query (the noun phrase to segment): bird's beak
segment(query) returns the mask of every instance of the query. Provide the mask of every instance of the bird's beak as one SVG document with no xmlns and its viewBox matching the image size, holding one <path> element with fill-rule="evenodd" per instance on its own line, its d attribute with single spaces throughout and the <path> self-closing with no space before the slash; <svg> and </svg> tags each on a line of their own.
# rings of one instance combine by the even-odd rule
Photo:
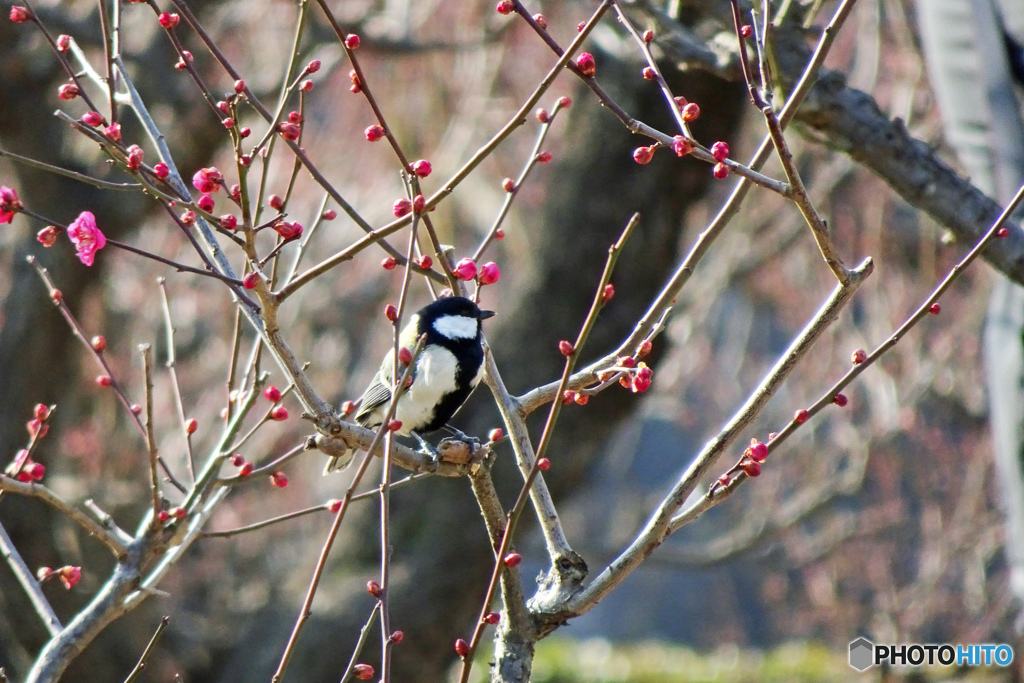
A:
<svg viewBox="0 0 1024 683">
<path fill-rule="evenodd" d="M 479 317 L 480 320 L 491 318 L 495 315 L 495 311 L 485 310 L 481 310 Z"/>
</svg>

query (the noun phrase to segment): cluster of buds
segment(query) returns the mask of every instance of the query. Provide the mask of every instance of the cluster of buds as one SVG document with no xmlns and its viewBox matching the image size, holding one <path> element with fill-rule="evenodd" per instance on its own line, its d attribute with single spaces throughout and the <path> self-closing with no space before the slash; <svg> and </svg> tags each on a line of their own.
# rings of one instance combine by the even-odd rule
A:
<svg viewBox="0 0 1024 683">
<path fill-rule="evenodd" d="M 0 186 L 0 224 L 7 223 L 11 223 L 15 214 L 22 209 L 22 204 L 15 190 L 6 186 Z"/>
<path fill-rule="evenodd" d="M 230 460 L 231 464 L 239 469 L 238 475 L 241 477 L 245 477 L 251 474 L 255 470 L 253 463 L 246 461 L 242 455 L 236 453 L 231 456 Z"/>
<path fill-rule="evenodd" d="M 6 468 L 5 473 L 8 476 L 12 476 L 19 481 L 25 483 L 38 482 L 42 480 L 45 474 L 46 466 L 32 460 L 28 450 L 22 448 L 18 452 L 12 463 Z M 31 432 L 31 423 L 29 423 Z"/>
<path fill-rule="evenodd" d="M 65 566 L 57 569 L 52 569 L 48 567 L 40 567 L 35 574 L 39 582 L 41 583 L 58 577 L 68 591 L 81 580 L 81 567 L 75 566 Z"/>
<path fill-rule="evenodd" d="M 730 469 L 719 477 L 711 486 L 708 495 L 713 495 L 718 488 L 727 486 L 733 481 L 733 476 L 741 472 L 751 477 L 756 477 L 760 475 L 762 470 L 762 464 L 768 456 L 768 446 L 756 439 L 751 439 L 750 445 L 746 448 L 739 461 Z M 773 432 L 769 440 L 775 436 Z"/>
<path fill-rule="evenodd" d="M 303 226 L 297 222 L 276 221 L 273 226 L 273 230 L 278 233 L 279 236 L 285 240 L 292 240 L 301 236 L 304 230 Z"/>
</svg>

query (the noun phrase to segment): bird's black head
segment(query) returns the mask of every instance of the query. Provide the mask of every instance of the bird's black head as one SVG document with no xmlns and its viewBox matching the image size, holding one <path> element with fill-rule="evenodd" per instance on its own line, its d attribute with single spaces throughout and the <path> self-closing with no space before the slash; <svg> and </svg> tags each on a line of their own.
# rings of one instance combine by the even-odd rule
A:
<svg viewBox="0 0 1024 683">
<path fill-rule="evenodd" d="M 452 341 L 477 340 L 480 334 L 480 321 L 495 315 L 492 311 L 481 310 L 471 299 L 460 297 L 446 297 L 429 304 L 417 312 L 418 319 L 417 324 L 419 334 L 427 333 L 429 336 L 440 335 Z"/>
</svg>

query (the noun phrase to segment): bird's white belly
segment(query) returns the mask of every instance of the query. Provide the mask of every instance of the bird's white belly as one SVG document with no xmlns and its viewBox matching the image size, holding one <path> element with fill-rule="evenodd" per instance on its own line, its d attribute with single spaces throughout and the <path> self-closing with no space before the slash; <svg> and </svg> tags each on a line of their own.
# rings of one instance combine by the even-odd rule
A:
<svg viewBox="0 0 1024 683">
<path fill-rule="evenodd" d="M 458 366 L 457 360 L 453 353 L 442 347 L 432 347 L 422 352 L 417 362 L 415 382 L 401 397 L 396 408 L 395 419 L 402 421 L 402 427 L 397 433 L 401 435 L 407 435 L 416 428 L 427 423 L 432 419 L 435 407 L 444 395 L 456 389 L 455 379 Z"/>
</svg>

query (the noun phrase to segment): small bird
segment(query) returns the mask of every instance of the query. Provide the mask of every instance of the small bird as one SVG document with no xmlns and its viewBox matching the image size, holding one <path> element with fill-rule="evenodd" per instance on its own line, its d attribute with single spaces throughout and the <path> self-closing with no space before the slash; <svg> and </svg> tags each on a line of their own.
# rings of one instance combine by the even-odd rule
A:
<svg viewBox="0 0 1024 683">
<path fill-rule="evenodd" d="M 452 296 L 440 299 L 424 307 L 414 314 L 400 333 L 398 346 L 412 350 L 421 336 L 426 335 L 426 341 L 417 359 L 411 375 L 412 383 L 399 398 L 393 418 L 402 424 L 396 433 L 403 436 L 412 435 L 425 445 L 421 435 L 441 429 L 453 417 L 479 383 L 483 374 L 484 351 L 482 344 L 481 321 L 493 316 L 494 312 L 481 309 L 468 298 Z M 378 371 L 360 398 L 355 420 L 361 426 L 373 429 L 382 425 L 391 401 L 393 357 L 390 349 L 385 355 Z M 355 452 L 349 451 L 343 455 L 331 457 L 323 474 L 345 468 L 352 460 Z"/>
</svg>

